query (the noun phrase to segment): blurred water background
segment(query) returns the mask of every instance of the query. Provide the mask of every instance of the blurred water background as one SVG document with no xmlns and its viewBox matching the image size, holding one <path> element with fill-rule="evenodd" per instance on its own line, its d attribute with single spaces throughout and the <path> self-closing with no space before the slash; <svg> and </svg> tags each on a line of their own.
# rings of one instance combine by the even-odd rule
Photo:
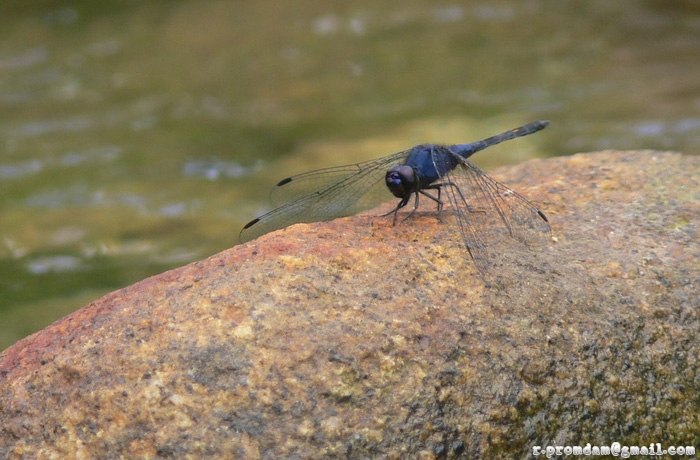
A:
<svg viewBox="0 0 700 460">
<path fill-rule="evenodd" d="M 148 1 L 80 2 L 11 0 L 0 3 L 0 349 L 112 290 L 231 247 L 244 223 L 268 208 L 267 191 L 280 178 L 312 168 L 352 163 L 393 153 L 421 142 L 467 143 L 537 119 L 552 119 L 552 125 L 541 133 L 495 147 L 474 157 L 476 163 L 487 169 L 532 158 L 606 149 L 670 149 L 696 155 L 700 150 L 700 1 L 623 0 L 371 1 Z"/>
</svg>

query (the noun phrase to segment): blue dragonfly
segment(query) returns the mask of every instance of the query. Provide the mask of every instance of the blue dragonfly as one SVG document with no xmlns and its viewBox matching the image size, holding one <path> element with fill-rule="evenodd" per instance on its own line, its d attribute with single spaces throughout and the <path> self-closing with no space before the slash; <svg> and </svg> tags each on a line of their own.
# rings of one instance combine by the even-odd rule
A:
<svg viewBox="0 0 700 460">
<path fill-rule="evenodd" d="M 403 208 L 415 197 L 414 205 L 408 216 L 417 210 L 421 194 L 436 203 L 438 212 L 443 209 L 445 194 L 454 215 L 467 251 L 482 275 L 488 272 L 490 260 L 483 234 L 485 229 L 501 226 L 506 229 L 509 235 L 527 245 L 551 233 L 548 217 L 532 203 L 516 192 L 493 179 L 467 159 L 475 153 L 502 142 L 534 133 L 545 128 L 550 121 L 537 121 L 476 142 L 452 145 L 424 144 L 374 160 L 356 164 L 321 169 L 286 178 L 280 181 L 271 193 L 271 198 L 279 207 L 247 223 L 239 233 L 240 242 L 246 242 L 272 231 L 297 223 L 319 222 L 352 215 L 393 199 L 400 199 L 392 213 L 395 225 L 399 209 Z"/>
</svg>

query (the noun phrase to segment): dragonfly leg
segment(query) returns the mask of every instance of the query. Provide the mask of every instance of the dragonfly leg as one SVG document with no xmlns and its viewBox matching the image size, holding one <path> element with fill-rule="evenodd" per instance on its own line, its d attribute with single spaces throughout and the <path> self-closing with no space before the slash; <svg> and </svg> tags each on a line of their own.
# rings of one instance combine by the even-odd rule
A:
<svg viewBox="0 0 700 460">
<path fill-rule="evenodd" d="M 411 212 L 403 219 L 404 221 L 410 217 L 415 213 L 418 208 L 419 204 L 419 194 L 421 194 L 436 202 L 437 206 L 437 212 L 438 214 L 442 211 L 444 203 L 441 199 L 442 183 L 437 184 L 433 184 L 429 186 L 415 192 L 415 203 L 413 208 Z M 433 190 L 437 190 L 437 197 L 427 192 L 428 189 Z"/>
<path fill-rule="evenodd" d="M 411 195 L 408 195 L 408 196 L 401 199 L 401 200 L 394 209 L 380 216 L 382 217 L 389 216 L 387 215 L 393 214 L 394 216 L 392 225 L 394 226 L 396 225 L 397 215 L 399 210 L 407 205 Z"/>
<path fill-rule="evenodd" d="M 419 194 L 421 194 L 436 202 L 437 204 L 437 210 L 438 214 L 442 211 L 444 202 L 441 199 L 441 188 L 443 184 L 434 184 L 430 186 L 415 192 L 415 200 L 413 209 L 404 217 L 402 221 L 404 221 L 411 217 L 416 211 L 419 206 Z M 426 192 L 427 189 L 436 190 L 438 191 L 438 196 L 436 197 L 430 193 Z M 395 212 L 397 212 L 399 208 L 395 209 Z M 396 219 L 396 213 L 395 215 L 395 221 Z"/>
<path fill-rule="evenodd" d="M 444 203 L 441 199 L 441 195 L 442 187 L 446 183 L 441 183 L 437 184 L 434 184 L 427 187 L 418 192 L 429 198 L 437 203 L 437 212 L 439 213 L 442 211 Z M 426 192 L 427 189 L 437 190 L 437 198 L 434 196 Z"/>
<path fill-rule="evenodd" d="M 419 195 L 417 191 L 416 193 L 415 191 L 415 199 L 413 208 L 402 220 L 403 223 L 405 221 L 415 213 L 419 205 Z M 395 213 L 394 223 L 395 225 L 396 219 L 396 215 Z M 422 191 L 418 191 L 421 193 L 423 193 Z M 431 195 L 427 195 L 425 196 L 429 196 Z"/>
<path fill-rule="evenodd" d="M 383 217 L 394 214 L 393 225 L 396 225 L 399 210 L 407 205 L 411 195 L 415 194 L 415 199 L 413 209 L 401 220 L 404 221 L 409 218 L 415 213 L 419 206 L 419 193 L 427 197 L 437 203 L 437 212 L 439 213 L 442 211 L 444 203 L 441 199 L 441 195 L 442 185 L 454 185 L 452 184 L 445 184 L 442 183 L 438 184 L 434 184 L 430 186 L 412 193 L 406 197 L 402 198 L 395 208 L 382 216 Z M 426 189 L 437 190 L 437 197 L 425 191 Z"/>
</svg>

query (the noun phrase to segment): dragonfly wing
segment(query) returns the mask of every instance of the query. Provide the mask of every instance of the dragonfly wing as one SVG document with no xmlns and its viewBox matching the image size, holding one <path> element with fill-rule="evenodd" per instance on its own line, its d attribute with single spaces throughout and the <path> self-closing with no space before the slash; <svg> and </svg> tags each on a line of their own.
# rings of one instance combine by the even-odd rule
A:
<svg viewBox="0 0 700 460">
<path fill-rule="evenodd" d="M 283 179 L 270 191 L 270 199 L 272 204 L 276 207 L 296 200 L 312 193 L 324 190 L 336 183 L 359 172 L 362 165 L 353 164 L 316 170 Z"/>
<path fill-rule="evenodd" d="M 285 179 L 279 183 L 272 193 L 273 201 L 286 203 L 247 224 L 241 232 L 239 238 L 241 242 L 246 242 L 264 234 L 296 223 L 325 221 L 354 214 L 369 209 L 389 200 L 394 197 L 387 188 L 384 180 L 387 169 L 392 165 L 403 162 L 410 151 L 406 150 L 379 159 L 358 164 L 321 169 Z"/>
<path fill-rule="evenodd" d="M 504 184 L 500 183 L 471 163 L 466 161 L 464 167 L 460 168 L 471 173 L 462 175 L 468 180 L 473 189 L 477 188 L 483 192 L 477 194 L 481 200 L 476 204 L 477 208 L 484 207 L 489 212 L 489 206 L 497 212 L 491 214 L 499 218 L 502 224 L 508 231 L 510 236 L 527 245 L 536 244 L 542 241 L 542 238 L 551 235 L 551 227 L 545 215 L 539 210 L 537 206 Z"/>
<path fill-rule="evenodd" d="M 489 266 L 489 262 L 487 246 L 482 237 L 473 224 L 474 220 L 470 215 L 470 205 L 467 196 L 471 195 L 468 189 L 455 180 L 455 174 L 451 172 L 444 177 L 442 192 L 447 195 L 453 212 L 455 214 L 461 235 L 466 248 L 475 264 L 478 270 L 482 273 L 486 273 Z"/>
<path fill-rule="evenodd" d="M 456 214 L 463 239 L 477 267 L 483 274 L 489 266 L 489 256 L 482 235 L 498 228 L 505 228 L 510 236 L 529 246 L 538 242 L 551 233 L 551 228 L 545 216 L 535 205 L 513 190 L 495 180 L 470 162 L 462 158 L 459 165 L 452 171 L 445 175 L 443 188 Z"/>
</svg>

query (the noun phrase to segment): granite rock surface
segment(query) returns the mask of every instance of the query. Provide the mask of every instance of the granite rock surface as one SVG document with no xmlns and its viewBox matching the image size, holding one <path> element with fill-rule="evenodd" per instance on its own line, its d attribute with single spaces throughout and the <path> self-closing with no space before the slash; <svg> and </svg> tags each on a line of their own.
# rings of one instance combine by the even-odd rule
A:
<svg viewBox="0 0 700 460">
<path fill-rule="evenodd" d="M 486 281 L 475 270 L 447 213 L 419 212 L 394 228 L 381 211 L 325 223 L 293 226 L 107 295 L 5 350 L 0 356 L 0 458 L 388 458 L 522 458 L 531 454 L 533 446 L 634 444 L 700 445 L 700 380 L 698 354 L 700 295 L 700 157 L 653 151 L 605 152 L 534 161 L 496 171 L 493 175 L 539 205 L 552 222 L 552 235 L 538 247 L 524 247 L 509 239 L 488 240 L 494 263 Z"/>
</svg>

